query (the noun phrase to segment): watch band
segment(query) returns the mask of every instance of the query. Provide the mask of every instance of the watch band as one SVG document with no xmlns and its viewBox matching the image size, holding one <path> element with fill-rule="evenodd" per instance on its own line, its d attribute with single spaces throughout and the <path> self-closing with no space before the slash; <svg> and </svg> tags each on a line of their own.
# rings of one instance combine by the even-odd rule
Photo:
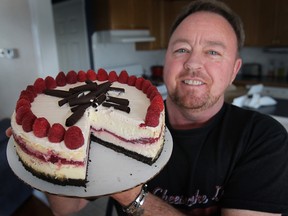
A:
<svg viewBox="0 0 288 216">
<path fill-rule="evenodd" d="M 148 193 L 148 191 L 147 184 L 144 184 L 139 194 L 134 201 L 133 201 L 127 206 L 123 207 L 123 211 L 129 215 L 136 216 L 140 216 L 144 213 L 144 209 L 140 207 L 144 204 L 145 198 Z"/>
</svg>

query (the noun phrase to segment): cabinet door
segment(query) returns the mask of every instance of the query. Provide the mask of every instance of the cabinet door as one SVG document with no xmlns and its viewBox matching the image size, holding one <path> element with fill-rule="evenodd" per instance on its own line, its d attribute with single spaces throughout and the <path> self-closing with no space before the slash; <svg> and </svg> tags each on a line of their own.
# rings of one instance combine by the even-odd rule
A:
<svg viewBox="0 0 288 216">
<path fill-rule="evenodd" d="M 134 26 L 134 7 L 133 0 L 120 0 L 122 1 L 116 0 L 108 0 L 109 2 L 109 7 L 107 13 L 111 14 L 110 15 L 110 28 L 113 29 L 132 29 Z"/>
<path fill-rule="evenodd" d="M 223 0 L 224 4 L 225 3 L 234 11 L 239 15 L 243 23 L 245 34 L 245 46 L 254 46 L 258 44 L 259 24 L 258 26 L 259 21 L 260 1 L 261 0 L 252 0 L 254 1 L 248 0 L 240 0 L 242 1 L 234 0 Z"/>
<path fill-rule="evenodd" d="M 279 45 L 283 46 L 287 46 L 288 44 L 288 18 L 287 20 L 288 12 L 288 1 L 286 0 L 278 0 L 278 4 L 276 10 L 276 31 L 276 37 L 279 43 Z"/>
<path fill-rule="evenodd" d="M 164 34 L 163 30 L 164 16 L 164 9 L 163 11 L 164 0 L 144 0 L 150 3 L 149 8 L 150 12 L 149 13 L 148 19 L 147 19 L 149 23 L 148 24 L 151 35 L 155 37 L 155 41 L 153 42 L 137 43 L 136 45 L 136 49 L 139 50 L 152 50 L 161 49 L 165 48 L 166 44 L 164 44 L 162 39 Z"/>
<path fill-rule="evenodd" d="M 276 16 L 276 7 L 278 0 L 261 0 L 260 6 L 259 23 L 259 34 L 258 39 L 260 47 L 261 46 L 269 46 L 277 44 L 276 35 L 277 28 L 275 24 Z"/>
<path fill-rule="evenodd" d="M 175 20 L 179 14 L 183 9 L 186 6 L 192 1 L 190 0 L 169 0 L 165 0 L 164 3 L 164 13 L 163 32 L 163 38 L 162 36 L 163 44 L 167 47 L 169 41 L 170 35 L 170 31 L 173 24 Z"/>
<path fill-rule="evenodd" d="M 181 11 L 185 6 L 191 2 L 191 0 L 144 0 L 147 1 L 151 1 L 151 14 L 149 26 L 152 35 L 156 37 L 156 41 L 155 42 L 145 43 L 141 43 L 137 44 L 137 49 L 139 50 L 150 49 L 166 49 L 168 45 L 170 34 L 170 30 L 173 23 L 176 18 Z"/>
<path fill-rule="evenodd" d="M 288 46 L 288 25 L 287 21 L 288 9 L 288 0 L 261 0 L 261 7 L 260 20 L 259 24 L 260 30 L 261 35 L 259 35 L 259 40 L 261 45 L 266 46 Z"/>
<path fill-rule="evenodd" d="M 132 4 L 133 8 L 132 11 L 127 11 L 127 13 L 132 13 L 133 17 L 132 19 L 133 24 L 131 27 L 134 29 L 148 29 L 149 27 L 150 20 L 151 16 L 151 9 L 152 11 L 151 4 L 152 0 L 132 0 Z M 126 14 L 122 14 L 122 16 L 126 16 Z"/>
<path fill-rule="evenodd" d="M 93 4 L 95 9 L 95 20 L 96 30 L 115 29 L 146 29 L 148 28 L 150 9 L 150 1 L 136 0 L 93 0 Z"/>
</svg>

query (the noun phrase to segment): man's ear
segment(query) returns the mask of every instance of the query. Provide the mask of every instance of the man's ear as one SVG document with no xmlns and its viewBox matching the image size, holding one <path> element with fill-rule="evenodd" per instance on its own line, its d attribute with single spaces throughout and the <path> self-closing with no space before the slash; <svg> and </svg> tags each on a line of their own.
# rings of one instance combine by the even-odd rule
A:
<svg viewBox="0 0 288 216">
<path fill-rule="evenodd" d="M 232 75 L 230 84 L 232 84 L 238 73 L 242 65 L 242 60 L 241 58 L 237 58 L 235 62 Z"/>
</svg>

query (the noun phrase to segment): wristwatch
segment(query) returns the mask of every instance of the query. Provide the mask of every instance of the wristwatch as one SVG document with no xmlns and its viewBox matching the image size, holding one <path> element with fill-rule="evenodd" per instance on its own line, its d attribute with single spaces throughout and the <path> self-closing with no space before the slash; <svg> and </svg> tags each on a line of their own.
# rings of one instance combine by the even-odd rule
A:
<svg viewBox="0 0 288 216">
<path fill-rule="evenodd" d="M 122 208 L 124 212 L 128 214 L 128 215 L 135 216 L 140 216 L 144 213 L 144 209 L 140 207 L 144 204 L 145 198 L 148 193 L 148 191 L 147 184 L 144 184 L 139 194 L 134 201 L 132 201 L 129 205 Z"/>
</svg>

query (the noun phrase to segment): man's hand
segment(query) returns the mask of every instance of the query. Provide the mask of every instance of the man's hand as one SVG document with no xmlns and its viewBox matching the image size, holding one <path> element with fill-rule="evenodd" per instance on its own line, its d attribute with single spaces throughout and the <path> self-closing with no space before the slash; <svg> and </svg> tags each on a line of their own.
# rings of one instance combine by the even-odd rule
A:
<svg viewBox="0 0 288 216">
<path fill-rule="evenodd" d="M 143 216 L 149 215 L 166 216 L 184 216 L 184 214 L 183 214 L 174 208 L 170 205 L 159 198 L 155 196 L 150 193 L 149 192 L 146 196 L 144 203 L 142 207 L 144 209 Z M 126 206 L 130 204 L 139 194 L 141 190 L 142 186 L 143 185 L 141 185 L 132 189 L 122 192 L 111 195 L 112 198 L 119 202 L 122 206 Z"/>
<path fill-rule="evenodd" d="M 55 195 L 51 195 L 53 194 L 46 193 L 46 195 L 47 197 L 52 211 L 55 216 L 63 216 L 70 215 L 79 211 L 85 207 L 88 203 L 89 201 L 85 199 L 78 198 L 66 197 Z"/>
<path fill-rule="evenodd" d="M 131 202 L 135 200 L 135 199 L 139 194 L 141 190 L 142 186 L 143 185 L 140 185 L 132 189 L 122 192 L 111 195 L 111 197 L 119 202 L 122 206 L 126 206 L 130 204 Z"/>
</svg>

